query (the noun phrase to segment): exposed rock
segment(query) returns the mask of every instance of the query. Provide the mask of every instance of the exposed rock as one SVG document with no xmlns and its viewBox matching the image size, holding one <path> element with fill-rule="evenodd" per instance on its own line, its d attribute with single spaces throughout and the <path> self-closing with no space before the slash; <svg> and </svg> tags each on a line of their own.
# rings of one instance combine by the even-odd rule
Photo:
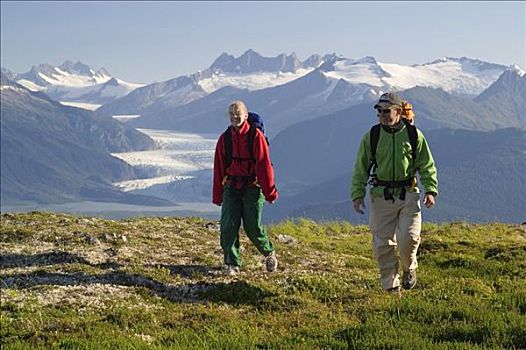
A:
<svg viewBox="0 0 526 350">
<path fill-rule="evenodd" d="M 293 244 L 297 243 L 297 240 L 291 236 L 282 234 L 279 234 L 277 237 L 279 241 L 285 244 Z"/>
<path fill-rule="evenodd" d="M 96 238 L 91 236 L 87 236 L 85 239 L 85 242 L 92 245 L 100 245 L 100 240 Z"/>
<path fill-rule="evenodd" d="M 219 231 L 220 229 L 220 224 L 217 222 L 209 222 L 205 224 L 205 227 L 211 231 Z"/>
</svg>

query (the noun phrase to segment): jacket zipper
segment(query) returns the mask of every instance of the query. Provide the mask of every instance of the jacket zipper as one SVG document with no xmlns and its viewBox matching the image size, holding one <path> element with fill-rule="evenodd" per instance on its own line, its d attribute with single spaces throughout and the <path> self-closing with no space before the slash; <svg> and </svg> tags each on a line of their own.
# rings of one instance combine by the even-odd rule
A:
<svg viewBox="0 0 526 350">
<path fill-rule="evenodd" d="M 393 148 L 392 165 L 392 181 L 395 181 L 395 158 L 396 154 L 395 145 L 396 147 L 395 138 L 395 133 L 392 134 Z"/>
<path fill-rule="evenodd" d="M 236 133 L 236 137 L 237 141 L 236 143 L 237 153 L 237 157 L 240 158 L 241 158 L 239 143 L 240 145 L 240 134 Z"/>
<path fill-rule="evenodd" d="M 395 163 L 396 151 L 395 147 L 396 147 L 395 137 L 395 133 L 393 131 L 392 136 L 393 147 L 392 164 L 392 180 L 393 182 L 396 180 L 395 177 Z M 392 194 L 394 197 L 395 191 L 395 189 L 392 190 Z"/>
<path fill-rule="evenodd" d="M 240 144 L 242 139 L 242 136 L 240 132 L 237 132 L 236 135 L 237 142 L 236 144 L 237 152 L 237 156 L 240 160 L 241 159 L 243 158 L 241 154 L 241 148 Z M 242 167 L 244 163 L 245 162 L 241 162 Z M 245 170 L 244 168 L 243 170 Z"/>
</svg>

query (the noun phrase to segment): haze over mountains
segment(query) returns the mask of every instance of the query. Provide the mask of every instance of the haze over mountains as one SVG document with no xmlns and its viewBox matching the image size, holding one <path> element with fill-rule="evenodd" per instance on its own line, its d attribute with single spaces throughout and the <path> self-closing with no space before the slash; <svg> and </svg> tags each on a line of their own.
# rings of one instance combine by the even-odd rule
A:
<svg viewBox="0 0 526 350">
<path fill-rule="evenodd" d="M 33 92 L 1 75 L 1 197 L 2 205 L 8 205 L 30 203 L 59 203 L 71 201 L 88 200 L 158 204 L 169 204 L 163 200 L 123 193 L 113 186 L 112 182 L 136 178 L 142 175 L 124 162 L 111 156 L 110 152 L 138 149 L 152 149 L 155 145 L 151 139 L 126 125 L 113 120 L 97 118 L 92 112 L 62 105 L 41 92 Z"/>
<path fill-rule="evenodd" d="M 443 221 L 466 219 L 472 221 L 503 220 L 523 222 L 526 214 L 526 201 L 520 189 L 526 188 L 526 129 L 512 128 L 482 131 L 441 128 L 424 131 L 437 165 L 439 177 L 439 195 L 437 205 L 433 210 L 427 210 L 425 214 L 427 219 Z M 317 219 L 351 219 L 356 222 L 367 219 L 352 212 L 350 200 L 350 183 L 359 141 L 371 125 L 348 117 L 348 113 L 360 112 L 360 105 L 333 115 L 296 125 L 277 136 L 272 142 L 272 151 L 275 170 L 279 177 L 281 193 L 285 193 L 276 204 L 267 208 L 267 215 L 276 221 L 286 217 L 305 216 Z"/>
<path fill-rule="evenodd" d="M 29 71 L 21 74 L 12 72 L 5 68 L 2 68 L 2 73 L 9 79 L 14 81 L 32 91 L 43 91 L 52 98 L 65 104 L 69 104 L 81 106 L 90 109 L 94 109 L 117 98 L 124 96 L 135 89 L 142 86 L 142 84 L 129 83 L 111 76 L 109 72 L 103 68 L 96 71 L 87 65 L 79 61 L 75 63 L 69 60 L 57 67 L 47 64 L 41 64 L 33 66 Z"/>
<path fill-rule="evenodd" d="M 121 185 L 129 187 L 121 201 L 163 203 L 185 200 L 206 201 L 210 194 L 208 166 L 201 167 L 197 178 L 178 171 L 171 175 L 139 166 L 132 167 L 109 154 L 163 147 L 143 134 L 135 132 L 132 127 L 218 135 L 228 126 L 225 113 L 228 103 L 236 99 L 244 100 L 251 110 L 262 115 L 269 135 L 280 195 L 278 203 L 268 208 L 268 219 L 305 215 L 316 218 L 336 218 L 365 220 L 350 213 L 348 188 L 357 146 L 362 135 L 377 121 L 372 105 L 384 91 L 397 91 L 414 105 L 417 126 L 428 136 L 436 156 L 444 197 L 429 217 L 436 220 L 467 218 L 477 221 L 491 220 L 520 221 L 526 219 L 526 201 L 518 196 L 517 187 L 526 188 L 525 173 L 526 77 L 522 68 L 496 64 L 469 58 L 443 58 L 428 63 L 409 66 L 379 62 L 373 57 L 350 59 L 335 54 L 313 55 L 301 62 L 295 54 L 264 57 L 251 49 L 237 58 L 226 53 L 221 55 L 207 68 L 192 74 L 142 86 L 134 86 L 112 77 L 103 68 L 97 71 L 84 64 L 69 61 L 58 67 L 39 65 L 23 75 L 2 69 L 2 193 L 9 193 L 8 200 L 19 201 L 23 187 L 16 182 L 21 164 L 40 164 L 32 149 L 42 149 L 49 158 L 48 165 L 67 159 L 69 170 L 54 172 L 53 181 L 38 181 L 48 170 L 25 176 L 37 195 L 26 195 L 22 201 L 32 198 L 41 202 L 54 202 L 68 200 L 62 192 L 51 190 L 66 177 L 66 184 L 76 177 L 72 200 L 86 199 L 82 187 L 80 172 L 100 174 L 99 188 L 111 188 L 114 199 Z M 186 147 L 191 153 L 178 149 L 182 137 L 163 153 L 184 155 L 186 164 L 205 164 L 199 152 L 214 143 L 209 141 Z M 58 160 L 50 155 L 64 153 L 63 144 L 78 146 L 89 153 L 81 157 L 68 156 Z M 72 131 L 64 126 L 65 120 L 90 120 L 89 126 Z M 59 105 L 54 99 L 87 107 L 102 105 L 93 113 Z M 13 154 L 28 153 L 32 157 L 4 157 L 4 139 L 10 141 Z M 31 115 L 32 131 L 28 139 L 18 126 L 26 122 L 21 116 Z M 137 117 L 124 124 L 111 119 L 119 115 L 133 115 Z M 119 146 L 100 149 L 115 137 Z M 86 159 L 107 159 L 108 163 L 90 164 Z M 154 173 L 164 175 L 162 179 L 153 181 L 146 178 Z M 18 91 L 20 84 L 40 92 Z M 64 131 L 76 135 L 73 140 L 63 138 Z M 49 188 L 42 197 L 36 186 Z M 81 134 L 91 134 L 91 141 L 82 140 Z M 39 122 L 51 130 L 43 132 Z M 134 192 L 134 178 L 140 184 Z M 52 146 L 45 140 L 55 138 Z M 131 198 L 134 193 L 147 196 Z M 102 130 L 106 131 L 93 134 L 90 130 Z M 476 205 L 462 205 L 463 200 Z M 49 136 L 37 138 L 38 133 Z M 50 127 L 58 122 L 61 127 Z"/>
<path fill-rule="evenodd" d="M 372 57 L 349 59 L 334 54 L 322 56 L 312 56 L 303 62 L 298 61 L 295 55 L 265 58 L 250 49 L 237 59 L 224 53 L 206 70 L 160 83 L 151 84 L 137 90 L 127 96 L 101 107 L 97 112 L 105 116 L 133 114 L 141 117 L 132 121 L 132 125 L 145 128 L 158 128 L 196 132 L 219 132 L 224 126 L 224 102 L 235 99 L 245 100 L 250 107 L 264 115 L 269 122 L 269 135 L 274 136 L 289 125 L 324 115 L 355 105 L 377 99 L 381 93 L 391 90 L 400 91 L 418 86 L 439 89 L 456 96 L 475 97 L 492 84 L 505 70 L 522 72 L 516 67 L 509 67 L 467 58 L 446 58 L 420 65 L 408 66 L 381 63 Z"/>
</svg>

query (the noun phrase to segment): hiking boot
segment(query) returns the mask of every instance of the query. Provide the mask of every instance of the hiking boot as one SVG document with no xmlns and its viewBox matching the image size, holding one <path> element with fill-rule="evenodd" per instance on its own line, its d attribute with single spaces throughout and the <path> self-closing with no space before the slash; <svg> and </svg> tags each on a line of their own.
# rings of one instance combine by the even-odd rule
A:
<svg viewBox="0 0 526 350">
<path fill-rule="evenodd" d="M 239 266 L 231 265 L 227 265 L 224 265 L 222 269 L 223 274 L 229 276 L 233 276 L 237 275 L 240 271 L 240 270 Z"/>
<path fill-rule="evenodd" d="M 268 272 L 272 272 L 275 271 L 278 265 L 278 261 L 276 257 L 275 251 L 273 251 L 267 255 L 265 261 L 265 265 Z"/>
<path fill-rule="evenodd" d="M 395 286 L 397 287 L 393 287 L 386 290 L 387 293 L 392 294 L 396 294 L 400 296 L 401 294 L 401 290 L 400 286 Z"/>
<path fill-rule="evenodd" d="M 416 284 L 417 280 L 416 275 L 416 270 L 415 269 L 408 271 L 404 271 L 403 276 L 403 288 L 407 290 L 413 289 Z"/>
</svg>

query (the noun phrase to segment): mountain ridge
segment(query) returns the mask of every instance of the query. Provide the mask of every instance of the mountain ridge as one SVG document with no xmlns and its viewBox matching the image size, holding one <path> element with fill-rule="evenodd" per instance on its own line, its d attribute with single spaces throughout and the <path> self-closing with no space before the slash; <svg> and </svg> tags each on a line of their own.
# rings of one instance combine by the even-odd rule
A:
<svg viewBox="0 0 526 350">
<path fill-rule="evenodd" d="M 164 206 L 169 202 L 150 197 L 122 193 L 111 184 L 115 181 L 135 178 L 142 175 L 125 162 L 111 156 L 110 152 L 155 148 L 155 143 L 147 136 L 117 121 L 99 118 L 91 112 L 81 109 L 64 106 L 40 92 L 33 92 L 14 82 L 10 81 L 2 74 L 1 97 L 1 178 L 1 194 L 2 205 L 30 202 L 43 203 L 57 203 L 87 199 L 104 201 L 157 203 Z"/>
<path fill-rule="evenodd" d="M 419 65 L 408 66 L 379 63 L 374 57 L 368 56 L 356 59 L 350 59 L 334 54 L 322 56 L 314 55 L 307 59 L 313 66 L 300 68 L 295 73 L 274 71 L 283 68 L 284 59 L 298 59 L 294 54 L 289 56 L 263 57 L 251 49 L 237 58 L 223 52 L 208 69 L 183 77 L 192 81 L 192 85 L 159 87 L 157 94 L 148 94 L 149 98 L 145 103 L 138 97 L 139 93 L 131 94 L 108 105 L 99 108 L 98 113 L 108 116 L 123 114 L 142 115 L 133 122 L 146 128 L 157 128 L 164 124 L 168 128 L 179 127 L 187 123 L 183 120 L 190 115 L 199 115 L 210 106 L 200 110 L 199 105 L 212 104 L 211 96 L 225 96 L 212 103 L 224 104 L 224 100 L 228 94 L 219 90 L 228 86 L 244 90 L 237 98 L 247 99 L 248 107 L 271 116 L 275 115 L 277 130 L 272 132 L 276 134 L 287 126 L 303 119 L 309 119 L 365 102 L 373 101 L 386 91 L 401 91 L 420 86 L 439 89 L 461 96 L 474 96 L 479 94 L 494 82 L 509 67 L 464 57 L 459 59 L 447 58 Z M 311 96 L 290 90 L 283 95 L 279 94 L 295 84 L 310 79 L 309 86 L 314 87 L 318 84 L 316 93 Z M 280 99 L 289 99 L 283 111 L 278 109 Z M 273 62 L 272 67 L 262 63 L 258 65 L 253 62 Z M 175 93 L 176 98 L 163 97 L 169 93 Z M 204 126 L 217 123 L 203 120 Z M 217 116 L 223 114 L 219 108 L 214 110 Z M 145 86 L 142 91 L 153 90 L 150 86 Z M 262 73 L 262 67 L 266 67 L 267 73 Z M 195 131 L 190 127 L 183 127 L 189 131 Z M 181 116 L 181 110 L 187 113 Z M 217 132 L 216 128 L 208 131 Z"/>
<path fill-rule="evenodd" d="M 74 102 L 78 102 L 99 105 L 109 102 L 120 97 L 124 96 L 138 87 L 142 86 L 142 84 L 131 83 L 112 77 L 104 67 L 96 71 L 89 66 L 79 61 L 75 62 L 67 60 L 58 66 L 53 66 L 49 64 L 40 64 L 32 66 L 28 72 L 22 73 L 11 73 L 10 79 L 14 80 L 31 91 L 43 91 L 57 101 Z M 107 88 L 107 83 L 113 79 L 117 79 L 113 83 L 115 88 L 110 92 Z"/>
</svg>

